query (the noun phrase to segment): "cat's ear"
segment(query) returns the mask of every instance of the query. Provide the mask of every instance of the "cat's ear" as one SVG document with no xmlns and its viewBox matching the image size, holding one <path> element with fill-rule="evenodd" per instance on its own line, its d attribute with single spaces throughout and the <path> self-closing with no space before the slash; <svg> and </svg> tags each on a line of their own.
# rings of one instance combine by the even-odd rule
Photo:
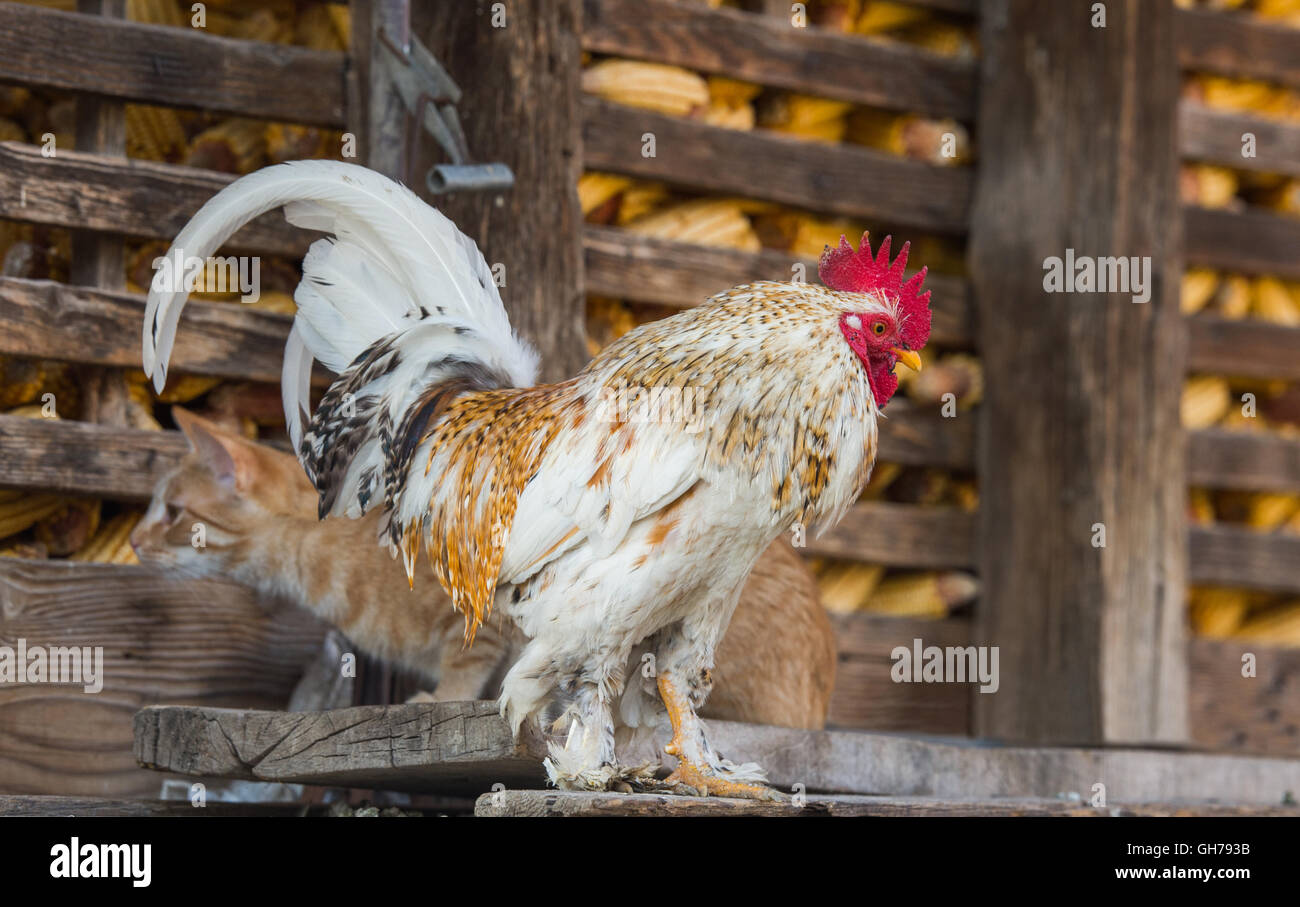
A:
<svg viewBox="0 0 1300 907">
<path fill-rule="evenodd" d="M 250 487 L 257 473 L 254 455 L 244 440 L 226 431 L 215 424 L 179 406 L 174 406 L 172 412 L 173 418 L 191 444 L 192 449 L 204 464 L 208 466 L 222 485 L 243 491 Z"/>
</svg>

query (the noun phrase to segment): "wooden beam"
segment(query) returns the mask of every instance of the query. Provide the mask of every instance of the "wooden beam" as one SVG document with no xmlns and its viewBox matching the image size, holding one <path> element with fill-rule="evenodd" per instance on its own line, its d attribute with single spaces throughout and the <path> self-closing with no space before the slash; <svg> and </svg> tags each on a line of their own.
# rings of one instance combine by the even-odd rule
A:
<svg viewBox="0 0 1300 907">
<path fill-rule="evenodd" d="M 133 714 L 141 707 L 158 702 L 283 709 L 306 662 L 319 647 L 326 628 L 304 611 L 257 600 L 241 586 L 141 567 L 58 561 L 27 561 L 0 558 L 0 640 L 11 646 L 21 637 L 30 646 L 102 646 L 102 690 L 92 695 L 64 684 L 0 684 L 0 790 L 10 794 L 39 793 L 89 797 L 157 797 L 162 777 L 140 769 L 132 754 Z"/>
<path fill-rule="evenodd" d="M 1281 24 L 1271 23 L 1254 16 L 1193 9 L 1178 9 L 1175 16 L 1178 65 L 1185 70 L 1206 71 L 1229 76 L 1261 79 L 1300 88 L 1300 32 Z"/>
<path fill-rule="evenodd" d="M 201 205 L 235 178 L 230 175 L 184 166 L 137 160 L 117 160 L 94 154 L 60 150 L 55 157 L 43 157 L 39 147 L 14 142 L 0 142 L 0 217 L 33 223 L 171 240 L 185 225 Z M 278 212 L 271 212 L 253 221 L 230 240 L 229 247 L 264 255 L 300 257 L 317 234 L 291 227 Z"/>
<path fill-rule="evenodd" d="M 488 792 L 497 782 L 508 788 L 541 786 L 542 742 L 529 734 L 514 740 L 494 701 L 357 707 L 326 712 L 291 713 L 154 705 L 136 715 L 136 756 L 145 766 L 196 777 L 223 777 L 424 792 Z M 1072 790 L 1088 796 L 1094 783 L 1106 783 L 1108 800 L 1117 804 L 1160 801 L 1274 806 L 1291 790 L 1300 789 L 1300 760 L 1146 750 L 1012 747 L 843 731 L 810 731 L 713 721 L 709 725 L 714 744 L 731 758 L 758 761 L 780 791 L 801 783 L 809 791 L 951 798 L 1052 797 Z M 665 772 L 674 760 L 663 755 L 666 727 L 622 748 L 619 758 L 626 764 L 659 759 Z"/>
<path fill-rule="evenodd" d="M 506 193 L 462 193 L 438 197 L 437 206 L 480 245 L 488 262 L 499 267 L 503 295 L 515 330 L 532 342 L 541 355 L 543 381 L 572 378 L 587 361 L 581 237 L 582 215 L 576 190 L 583 159 L 579 103 L 581 0 L 521 0 L 508 4 L 506 27 L 492 27 L 493 5 L 457 3 L 414 4 L 412 27 L 464 91 L 459 107 L 469 148 L 477 161 L 502 161 L 514 172 L 514 186 Z M 419 174 L 437 160 L 426 145 L 412 172 Z"/>
<path fill-rule="evenodd" d="M 1182 101 L 1179 110 L 1180 151 L 1184 157 L 1198 161 L 1219 164 L 1237 169 L 1300 176 L 1300 125 L 1256 115 L 1235 113 L 1213 109 L 1194 102 Z M 1243 134 L 1255 135 L 1255 155 L 1250 157 L 1243 157 Z"/>
<path fill-rule="evenodd" d="M 1189 434 L 1188 481 L 1195 486 L 1262 491 L 1300 491 L 1300 441 L 1279 435 L 1232 432 L 1210 429 Z"/>
<path fill-rule="evenodd" d="M 1200 316 L 1186 319 L 1188 334 L 1188 371 L 1273 380 L 1300 380 L 1300 328 L 1292 328 L 1256 320 L 1230 320 Z"/>
<path fill-rule="evenodd" d="M 845 795 L 808 797 L 798 802 L 773 803 L 713 797 L 691 797 L 662 794 L 625 794 L 544 790 L 507 790 L 480 795 L 475 806 L 475 817 L 799 817 L 983 817 L 1220 816 L 1300 816 L 1300 810 L 1293 806 L 1234 806 L 1215 804 L 1148 803 L 1093 807 L 1074 801 L 1055 798 L 946 799 L 927 797 L 888 797 Z"/>
<path fill-rule="evenodd" d="M 1300 537 L 1287 534 L 1268 534 L 1233 526 L 1215 526 L 1206 528 L 1193 527 L 1189 534 L 1190 565 L 1189 578 L 1192 583 L 1231 586 L 1300 594 Z"/>
<path fill-rule="evenodd" d="M 6 329 L 0 335 L 0 354 L 54 359 L 133 369 L 141 368 L 140 335 L 145 302 L 142 295 L 110 292 L 52 282 L 0 277 L 0 321 Z M 279 383 L 284 347 L 292 320 L 289 316 L 260 311 L 234 303 L 195 302 L 188 303 L 180 323 L 170 366 L 174 372 L 236 377 L 244 380 Z"/>
<path fill-rule="evenodd" d="M 1255 274 L 1265 274 L 1300 280 L 1300 258 L 1294 252 L 1300 245 L 1300 220 L 1254 209 L 1238 212 L 1189 207 L 1184 212 L 1185 254 L 1187 264 Z"/>
<path fill-rule="evenodd" d="M 1203 749 L 1295 757 L 1300 753 L 1300 649 L 1265 646 L 1250 640 L 1219 640 L 1193 639 L 1190 649 L 1192 743 Z M 1255 674 L 1243 677 L 1243 657 L 1247 652 L 1254 655 Z"/>
<path fill-rule="evenodd" d="M 0 415 L 0 462 L 5 464 L 0 479 L 1 487 L 36 489 L 62 493 L 95 495 L 124 500 L 144 500 L 151 496 L 155 484 L 190 448 L 180 432 L 139 430 L 68 421 Z"/>
<path fill-rule="evenodd" d="M 867 105 L 969 120 L 974 112 L 975 67 L 971 61 L 956 60 L 899 42 L 872 40 L 814 27 L 794 28 L 787 3 L 785 16 L 760 16 L 726 8 L 712 9 L 664 0 L 585 0 L 582 40 L 584 50 L 671 64 L 794 91 Z"/>
<path fill-rule="evenodd" d="M 1078 6 L 1017 0 L 985 0 L 980 9 L 982 72 L 979 121 L 997 127 L 980 129 L 976 192 L 969 253 L 986 377 L 979 451 L 982 598 L 976 611 L 976 643 L 1001 646 L 1004 681 L 997 695 L 976 697 L 976 733 L 1001 739 L 1047 743 L 1170 743 L 1187 738 L 1187 693 L 1184 573 L 1186 564 L 1184 440 L 1177 416 L 1184 373 L 1184 332 L 1177 303 L 1181 268 L 1175 119 L 1178 90 L 1172 3 L 1110 3 L 1106 28 L 1091 28 Z M 1044 294 L 1044 266 L 1071 249 L 1078 255 L 1150 258 L 1150 302 L 1136 305 L 1127 292 Z M 1106 528 L 1105 547 L 1094 547 L 1098 523 Z"/>
<path fill-rule="evenodd" d="M 795 274 L 795 265 L 801 265 L 804 280 L 816 281 L 817 260 L 771 250 L 754 253 L 646 237 L 618 228 L 589 225 L 582 231 L 587 290 L 592 293 L 682 308 L 699 305 L 718 292 L 758 280 L 790 281 Z M 968 290 L 963 279 L 930 272 L 924 285 L 932 291 L 932 343 L 945 346 L 966 347 L 972 342 L 973 328 Z"/>
<path fill-rule="evenodd" d="M 288 817 L 305 815 L 308 807 L 295 803 L 243 803 L 211 802 L 198 809 L 188 800 L 124 799 L 47 795 L 0 795 L 0 816 L 5 817 L 196 817 Z M 139 772 L 156 787 L 158 780 L 144 772 Z"/>
<path fill-rule="evenodd" d="M 819 538 L 809 536 L 805 551 L 814 555 L 901 567 L 932 568 L 972 567 L 975 561 L 974 546 L 975 516 L 951 507 L 929 507 L 881 502 L 855 504 L 837 526 Z"/>
<path fill-rule="evenodd" d="M 743 131 L 723 128 L 585 96 L 581 101 L 585 163 L 588 169 L 610 171 L 714 193 L 732 194 L 849 217 L 876 219 L 881 223 L 958 234 L 966 232 L 972 176 L 969 168 L 938 167 L 856 146 L 819 143 L 763 130 Z M 642 155 L 646 134 L 654 135 L 655 155 Z"/>
<path fill-rule="evenodd" d="M 289 46 L 215 37 L 200 30 L 108 20 L 14 3 L 0 4 L 0 80 L 60 90 L 90 93 L 129 101 L 209 110 L 249 117 L 336 127 L 344 125 L 344 54 Z"/>
</svg>

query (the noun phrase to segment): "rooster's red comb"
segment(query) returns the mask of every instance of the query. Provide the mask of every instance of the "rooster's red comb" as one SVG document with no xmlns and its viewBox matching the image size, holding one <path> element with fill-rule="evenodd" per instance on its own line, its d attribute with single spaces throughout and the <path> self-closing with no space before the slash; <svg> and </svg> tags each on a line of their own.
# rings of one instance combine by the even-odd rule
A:
<svg viewBox="0 0 1300 907">
<path fill-rule="evenodd" d="M 845 292 L 872 293 L 886 298 L 897 305 L 900 318 L 900 333 L 909 350 L 918 350 L 925 346 L 930 332 L 931 314 L 929 309 L 930 291 L 919 292 L 928 268 L 923 268 L 903 284 L 902 280 L 911 243 L 905 243 L 896 259 L 891 264 L 889 257 L 892 237 L 888 236 L 882 241 L 874 258 L 869 243 L 869 233 L 864 233 L 858 250 L 854 250 L 843 235 L 838 247 L 832 250 L 828 245 L 819 262 L 819 276 L 824 285 L 831 289 Z"/>
</svg>

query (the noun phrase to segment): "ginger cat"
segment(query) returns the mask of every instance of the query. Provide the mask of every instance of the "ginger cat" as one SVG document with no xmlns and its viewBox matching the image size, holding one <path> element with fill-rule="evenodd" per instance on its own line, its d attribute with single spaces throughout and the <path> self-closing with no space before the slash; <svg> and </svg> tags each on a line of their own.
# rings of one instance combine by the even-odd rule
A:
<svg viewBox="0 0 1300 907">
<path fill-rule="evenodd" d="M 267 596 L 288 599 L 337 627 L 363 652 L 425 676 L 436 687 L 432 697 L 442 701 L 495 698 L 501 679 L 525 641 L 511 624 L 494 621 L 482 627 L 470 649 L 462 648 L 464 621 L 440 586 L 430 578 L 409 589 L 403 566 L 378 544 L 377 511 L 358 520 L 317 518 L 317 495 L 294 456 L 239 437 L 177 407 L 172 413 L 193 448 L 177 468 L 159 481 L 149 508 L 130 539 L 141 562 L 195 576 L 233 579 Z M 703 714 L 712 718 L 800 728 L 823 728 L 834 682 L 836 659 L 833 634 L 811 573 L 791 548 L 779 541 L 772 545 L 750 576 L 716 659 L 714 688 Z M 206 535 L 202 549 L 192 545 L 197 523 Z"/>
</svg>

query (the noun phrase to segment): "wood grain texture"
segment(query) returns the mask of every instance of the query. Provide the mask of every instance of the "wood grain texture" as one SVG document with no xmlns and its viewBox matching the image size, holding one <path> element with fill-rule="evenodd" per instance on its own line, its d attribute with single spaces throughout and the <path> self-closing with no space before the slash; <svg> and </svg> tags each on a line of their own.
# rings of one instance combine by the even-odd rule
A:
<svg viewBox="0 0 1300 907">
<path fill-rule="evenodd" d="M 1300 220 L 1257 209 L 1250 209 L 1240 212 L 1188 207 L 1184 211 L 1185 255 L 1187 265 L 1197 265 L 1250 274 L 1265 274 L 1292 279 L 1300 279 L 1300 258 L 1295 254 L 1300 245 Z"/>
<path fill-rule="evenodd" d="M 1106 783 L 1108 799 L 1115 803 L 1165 801 L 1273 806 L 1300 784 L 1300 760 L 1143 750 L 1007 747 L 846 731 L 806 731 L 710 721 L 711 736 L 721 753 L 763 764 L 775 788 L 789 791 L 798 783 L 810 791 L 952 798 L 1051 797 L 1070 791 L 1089 793 L 1094 782 Z M 289 713 L 160 705 L 142 710 L 136 718 L 136 755 L 145 765 L 190 776 L 272 780 L 426 792 L 489 792 L 497 782 L 507 788 L 540 786 L 541 742 L 531 737 L 514 742 L 493 701 L 362 707 L 325 712 Z M 663 728 L 625 745 L 619 757 L 628 764 L 660 758 L 665 772 L 673 761 L 661 753 L 668 736 Z"/>
<path fill-rule="evenodd" d="M 529 791 L 507 791 L 480 795 L 475 807 L 476 817 L 761 817 L 784 818 L 842 817 L 966 817 L 983 816 L 1014 817 L 1227 816 L 1300 816 L 1300 810 L 1292 806 L 1268 806 L 1248 807 L 1205 804 L 1142 803 L 1095 808 L 1071 800 L 1038 798 L 948 799 L 925 797 L 813 796 L 798 803 L 770 803 L 714 797 L 689 797 L 654 794 L 615 794 L 543 790 Z"/>
<path fill-rule="evenodd" d="M 880 460 L 913 465 L 931 465 L 957 470 L 970 470 L 975 466 L 976 413 L 964 413 L 952 418 L 946 418 L 936 411 L 928 411 L 905 399 L 895 399 L 885 408 L 885 417 L 878 423 L 879 435 L 877 455 Z"/>
<path fill-rule="evenodd" d="M 60 150 L 55 157 L 43 158 L 38 147 L 14 142 L 0 142 L 0 217 L 33 223 L 171 240 L 209 198 L 234 179 L 229 174 L 149 161 L 115 159 L 87 153 Z M 316 235 L 290 226 L 279 213 L 271 212 L 250 223 L 230 240 L 228 247 L 262 255 L 302 256 Z"/>
<path fill-rule="evenodd" d="M 1186 320 L 1188 335 L 1188 367 L 1189 371 L 1275 380 L 1300 380 L 1300 328 L 1291 328 L 1255 320 L 1233 321 L 1208 317 L 1193 317 Z"/>
<path fill-rule="evenodd" d="M 141 500 L 149 498 L 157 481 L 188 451 L 189 445 L 180 432 L 140 430 L 79 422 L 0 415 L 0 487 L 40 489 L 64 493 L 98 495 L 112 499 Z"/>
<path fill-rule="evenodd" d="M 458 107 L 470 150 L 477 161 L 501 161 L 511 168 L 516 183 L 506 193 L 462 193 L 437 198 L 437 206 L 478 243 L 489 263 L 504 265 L 505 285 L 500 289 L 515 329 L 534 344 L 541 355 L 543 381 L 565 380 L 577 373 L 587 360 L 581 238 L 582 216 L 576 190 L 583 159 L 578 105 L 581 50 L 578 43 L 581 13 L 579 0 L 528 0 L 509 4 L 507 28 L 491 27 L 491 4 L 449 3 L 413 5 L 412 29 L 446 67 L 465 94 Z M 413 173 L 421 175 L 437 159 L 427 147 L 414 164 Z"/>
<path fill-rule="evenodd" d="M 938 167 L 855 146 L 822 144 L 764 130 L 744 131 L 728 129 L 584 96 L 581 101 L 585 167 L 662 181 L 698 190 L 737 195 L 843 216 L 869 218 L 884 224 L 958 234 L 966 232 L 972 177 L 968 168 Z M 648 133 L 655 136 L 655 156 L 642 156 L 643 136 Z"/>
<path fill-rule="evenodd" d="M 883 502 L 863 502 L 851 508 L 840 523 L 819 538 L 809 535 L 805 552 L 817 555 L 900 567 L 929 568 L 973 567 L 975 559 L 975 516 L 952 507 L 931 507 Z"/>
<path fill-rule="evenodd" d="M 54 282 L 0 277 L 0 321 L 5 325 L 0 337 L 0 354 L 57 359 L 136 369 L 140 368 L 140 334 L 145 302 L 144 296 L 76 287 Z M 207 303 L 189 302 L 181 319 L 170 369 L 178 373 L 210 374 L 273 383 L 280 381 L 283 350 L 292 318 L 231 303 Z"/>
<path fill-rule="evenodd" d="M 1185 364 L 1178 292 L 1181 271 L 1175 116 L 1179 84 L 1174 52 L 1172 3 L 1107 3 L 1107 28 L 1092 28 L 1075 5 L 989 0 L 980 7 L 980 121 L 998 126 L 979 130 L 978 174 L 969 257 L 986 375 L 979 452 L 982 598 L 976 611 L 976 642 L 1002 647 L 1003 683 L 997 695 L 976 698 L 976 732 L 1000 739 L 1048 743 L 1142 743 L 1182 741 L 1187 733 L 1185 607 L 1185 447 L 1177 415 Z M 1134 305 L 1129 293 L 1044 293 L 1044 263 L 1069 249 L 1079 255 L 1151 257 L 1150 302 Z M 1106 548 L 1091 546 L 1096 523 L 1106 525 Z"/>
<path fill-rule="evenodd" d="M 1300 649 L 1271 647 L 1247 640 L 1194 639 L 1190 648 L 1192 741 L 1195 746 L 1209 750 L 1300 757 Z M 1243 656 L 1249 652 L 1255 656 L 1255 677 L 1242 677 Z"/>
<path fill-rule="evenodd" d="M 306 807 L 291 803 L 271 804 L 213 802 L 197 809 L 187 800 L 127 799 L 47 795 L 0 795 L 0 817 L 174 817 L 179 818 L 300 816 L 306 814 Z M 156 786 L 158 782 L 157 778 L 142 771 L 140 773 Z"/>
<path fill-rule="evenodd" d="M 754 253 L 641 236 L 619 228 L 588 225 L 582 230 L 586 286 L 590 293 L 681 308 L 697 306 L 716 293 L 757 280 L 791 281 L 797 275 L 808 281 L 817 281 L 817 260 L 772 250 Z M 974 330 L 968 289 L 962 279 L 928 272 L 924 286 L 932 291 L 931 304 L 932 317 L 931 342 L 941 346 L 966 347 L 972 343 Z"/>
<path fill-rule="evenodd" d="M 1180 151 L 1184 157 L 1198 161 L 1219 164 L 1241 170 L 1250 170 L 1300 176 L 1300 125 L 1259 116 L 1216 110 L 1191 101 L 1182 101 L 1179 111 Z M 1246 132 L 1255 136 L 1255 157 L 1243 157 L 1243 136 Z"/>
<path fill-rule="evenodd" d="M 0 4 L 0 79 L 55 89 L 91 93 L 120 99 L 316 125 L 342 126 L 344 116 L 344 54 L 291 46 L 220 38 L 200 30 L 97 19 L 84 15 L 11 3 Z"/>
<path fill-rule="evenodd" d="M 1208 528 L 1193 527 L 1189 533 L 1190 568 L 1189 577 L 1192 583 L 1233 586 L 1300 594 L 1300 536 L 1282 533 L 1265 534 L 1245 528 L 1230 526 L 1216 526 Z"/>
<path fill-rule="evenodd" d="M 761 16 L 724 8 L 714 9 L 662 0 L 585 0 L 582 40 L 584 50 L 667 63 L 798 92 L 879 107 L 910 111 L 940 117 L 970 119 L 974 111 L 974 67 L 970 62 L 955 60 L 918 48 L 810 27 L 794 28 L 787 3 L 784 16 Z"/>
<path fill-rule="evenodd" d="M 1194 485 L 1216 488 L 1268 491 L 1300 491 L 1300 441 L 1274 434 L 1254 434 L 1210 429 L 1191 433 L 1189 437 L 1188 480 Z"/>
<path fill-rule="evenodd" d="M 10 793 L 40 793 L 106 797 L 157 796 L 163 778 L 139 769 L 132 755 L 132 716 L 140 707 L 158 702 L 261 708 L 283 708 L 305 663 L 319 647 L 325 629 L 311 617 L 291 607 L 269 610 L 236 585 L 187 579 L 139 567 L 0 559 L 0 641 L 12 647 L 20 637 L 30 645 L 103 646 L 103 691 L 87 694 L 80 686 L 45 684 L 0 684 L 0 789 Z"/>
<path fill-rule="evenodd" d="M 1183 69 L 1211 72 L 1229 76 L 1256 78 L 1300 88 L 1300 34 L 1294 29 L 1249 15 L 1180 8 L 1175 14 L 1177 62 Z"/>
</svg>

